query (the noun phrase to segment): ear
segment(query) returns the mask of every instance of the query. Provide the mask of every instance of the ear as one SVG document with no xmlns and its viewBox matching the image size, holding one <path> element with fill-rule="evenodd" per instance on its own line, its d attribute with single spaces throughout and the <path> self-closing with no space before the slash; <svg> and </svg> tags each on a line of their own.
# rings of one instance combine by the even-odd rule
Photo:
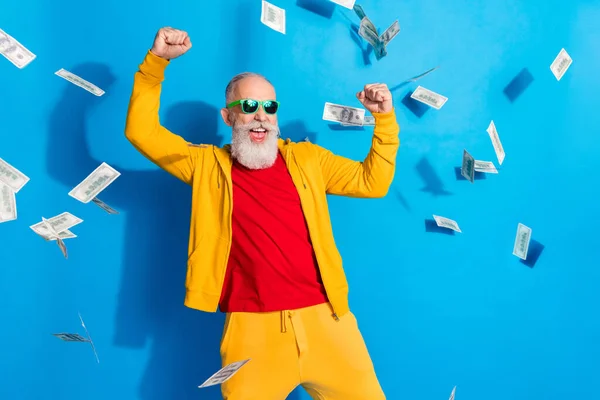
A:
<svg viewBox="0 0 600 400">
<path fill-rule="evenodd" d="M 226 125 L 231 126 L 232 126 L 232 123 L 230 119 L 231 118 L 230 111 L 230 110 L 226 108 L 222 108 L 220 111 L 222 118 Z"/>
</svg>

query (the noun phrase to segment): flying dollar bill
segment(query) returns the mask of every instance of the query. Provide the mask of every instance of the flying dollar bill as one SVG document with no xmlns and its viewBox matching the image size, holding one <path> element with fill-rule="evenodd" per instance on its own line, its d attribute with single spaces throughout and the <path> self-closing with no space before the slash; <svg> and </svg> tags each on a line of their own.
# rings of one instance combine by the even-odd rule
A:
<svg viewBox="0 0 600 400">
<path fill-rule="evenodd" d="M 16 197 L 15 193 L 10 186 L 0 181 L 0 223 L 16 220 L 17 218 L 17 210 Z"/>
<path fill-rule="evenodd" d="M 501 166 L 505 158 L 505 153 L 494 122 L 493 119 L 487 129 L 489 135 L 493 145 L 499 163 Z"/>
<path fill-rule="evenodd" d="M 56 241 L 57 244 L 63 255 L 65 259 L 68 259 L 68 251 L 66 246 L 64 242 L 61 238 L 57 238 Z"/>
<path fill-rule="evenodd" d="M 218 371 L 205 381 L 199 388 L 202 388 L 220 384 L 228 380 L 244 366 L 250 359 L 245 360 L 232 363 L 224 367 Z"/>
<path fill-rule="evenodd" d="M 513 255 L 514 255 L 526 261 L 529 246 L 531 237 L 532 229 L 526 226 L 519 222 L 513 250 Z"/>
<path fill-rule="evenodd" d="M 68 342 L 88 342 L 89 340 L 76 333 L 54 333 L 56 334 L 52 334 L 52 335 L 57 337 L 62 340 Z"/>
<path fill-rule="evenodd" d="M 115 215 L 120 213 L 99 199 L 98 198 L 94 198 L 93 200 L 92 198 L 92 202 L 97 205 L 108 213 Z"/>
<path fill-rule="evenodd" d="M 270 28 L 283 34 L 287 33 L 286 32 L 286 15 L 285 10 L 263 0 L 262 2 L 261 21 L 262 23 Z"/>
<path fill-rule="evenodd" d="M 70 196 L 84 203 L 88 203 L 94 199 L 98 194 L 104 190 L 116 179 L 120 176 L 120 172 L 119 172 L 107 164 L 103 163 L 98 167 L 79 184 L 69 192 L 69 196 Z"/>
<path fill-rule="evenodd" d="M 475 160 L 474 168 L 475 172 L 490 173 L 498 174 L 498 171 L 493 163 L 494 162 L 485 161 Z"/>
<path fill-rule="evenodd" d="M 344 7 L 352 10 L 355 4 L 355 1 L 357 0 L 331 0 L 331 2 L 335 3 Z"/>
<path fill-rule="evenodd" d="M 385 30 L 380 36 L 380 40 L 382 41 L 385 46 L 387 46 L 391 40 L 395 38 L 400 31 L 400 27 L 399 22 L 397 19 L 392 25 Z"/>
<path fill-rule="evenodd" d="M 410 97 L 414 99 L 430 106 L 436 109 L 441 109 L 443 105 L 447 102 L 448 98 L 427 89 L 419 85 L 415 90 Z"/>
<path fill-rule="evenodd" d="M 456 385 L 453 389 L 449 398 L 449 400 L 455 400 Z"/>
<path fill-rule="evenodd" d="M 351 125 L 362 125 L 364 121 L 365 109 L 356 108 L 352 107 L 335 104 L 326 102 L 325 105 L 322 119 L 325 120 L 343 123 Z"/>
<path fill-rule="evenodd" d="M 550 67 L 551 71 L 557 80 L 560 81 L 572 63 L 572 59 L 569 55 L 563 47 L 554 60 Z"/>
<path fill-rule="evenodd" d="M 387 52 L 385 44 L 381 38 L 378 35 L 374 26 L 366 16 L 361 22 L 358 33 L 364 39 L 373 47 L 375 56 L 377 60 L 379 60 L 387 55 Z"/>
<path fill-rule="evenodd" d="M 76 85 L 97 96 L 102 96 L 105 92 L 101 89 L 95 85 L 80 77 L 62 68 L 54 73 L 56 75 Z"/>
<path fill-rule="evenodd" d="M 365 115 L 364 118 L 364 120 L 362 126 L 374 126 L 375 124 L 375 119 L 373 116 L 369 116 Z M 351 124 L 342 122 L 341 125 L 344 126 L 356 126 L 356 124 Z"/>
<path fill-rule="evenodd" d="M 31 179 L 4 160 L 0 158 L 0 182 L 2 182 L 9 186 L 15 193 L 19 192 L 24 185 Z"/>
<path fill-rule="evenodd" d="M 461 169 L 461 175 L 472 183 L 474 182 L 475 162 L 474 158 L 468 153 L 466 149 L 463 152 L 462 164 Z"/>
<path fill-rule="evenodd" d="M 433 215 L 433 217 L 437 225 L 437 226 L 450 229 L 460 233 L 462 233 L 462 232 L 457 222 L 451 219 L 435 215 Z"/>
<path fill-rule="evenodd" d="M 65 212 L 49 219 L 42 218 L 42 221 L 31 226 L 30 227 L 34 232 L 46 240 L 68 239 L 78 237 L 68 230 L 68 229 L 83 222 L 83 220 L 67 212 Z"/>
<path fill-rule="evenodd" d="M 20 69 L 24 68 L 34 60 L 36 56 L 24 46 L 1 29 L 0 30 L 0 53 L 13 64 Z"/>
<path fill-rule="evenodd" d="M 432 72 L 439 68 L 439 66 L 437 66 L 435 67 L 430 69 L 414 77 L 410 78 L 403 82 L 414 82 L 426 76 Z"/>
</svg>

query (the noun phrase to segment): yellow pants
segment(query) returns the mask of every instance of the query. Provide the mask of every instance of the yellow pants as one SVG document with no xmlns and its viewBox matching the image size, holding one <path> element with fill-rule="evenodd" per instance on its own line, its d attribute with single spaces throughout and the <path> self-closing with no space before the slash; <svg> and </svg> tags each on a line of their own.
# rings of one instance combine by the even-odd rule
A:
<svg viewBox="0 0 600 400">
<path fill-rule="evenodd" d="M 329 303 L 295 310 L 261 313 L 227 312 L 221 345 L 222 366 L 241 360 L 250 359 L 231 379 L 221 385 L 224 400 L 283 400 L 300 384 L 315 400 L 377 400 L 386 399 L 375 373 L 374 368 L 354 315 L 349 312 L 336 321 Z"/>
</svg>

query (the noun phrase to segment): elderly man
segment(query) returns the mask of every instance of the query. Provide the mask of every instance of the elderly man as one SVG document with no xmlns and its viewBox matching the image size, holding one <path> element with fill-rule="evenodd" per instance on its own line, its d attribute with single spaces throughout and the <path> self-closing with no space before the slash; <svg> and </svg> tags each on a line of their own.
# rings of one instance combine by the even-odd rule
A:
<svg viewBox="0 0 600 400">
<path fill-rule="evenodd" d="M 376 198 L 385 196 L 393 179 L 399 132 L 390 92 L 384 84 L 366 85 L 356 98 L 375 116 L 375 127 L 371 150 L 363 163 L 347 159 L 309 142 L 295 143 L 280 138 L 277 120 L 279 106 L 273 86 L 259 74 L 245 73 L 234 77 L 226 89 L 226 105 L 221 111 L 222 118 L 232 129 L 232 143 L 221 148 L 210 145 L 193 145 L 159 124 L 159 106 L 161 87 L 167 65 L 190 49 L 191 41 L 185 32 L 170 28 L 161 28 L 135 75 L 126 124 L 126 138 L 147 158 L 174 176 L 192 186 L 192 204 L 186 285 L 185 306 L 208 312 L 220 310 L 226 314 L 220 350 L 223 366 L 236 361 L 251 359 L 236 375 L 222 385 L 223 398 L 231 400 L 283 400 L 299 384 L 316 400 L 385 399 L 364 341 L 348 303 L 348 289 L 341 258 L 334 241 L 327 203 L 326 194 Z"/>
</svg>

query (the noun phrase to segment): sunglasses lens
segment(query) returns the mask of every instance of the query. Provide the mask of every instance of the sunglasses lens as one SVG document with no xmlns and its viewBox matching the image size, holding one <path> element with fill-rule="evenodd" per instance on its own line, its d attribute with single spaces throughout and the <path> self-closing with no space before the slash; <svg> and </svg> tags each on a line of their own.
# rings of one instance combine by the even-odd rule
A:
<svg viewBox="0 0 600 400">
<path fill-rule="evenodd" d="M 258 107 L 258 102 L 257 102 L 253 100 L 245 100 L 241 103 L 243 112 L 248 113 L 254 113 L 257 111 Z"/>
<path fill-rule="evenodd" d="M 266 101 L 263 105 L 264 109 L 267 114 L 274 114 L 276 113 L 278 109 L 278 105 L 276 102 L 270 101 Z"/>
</svg>

